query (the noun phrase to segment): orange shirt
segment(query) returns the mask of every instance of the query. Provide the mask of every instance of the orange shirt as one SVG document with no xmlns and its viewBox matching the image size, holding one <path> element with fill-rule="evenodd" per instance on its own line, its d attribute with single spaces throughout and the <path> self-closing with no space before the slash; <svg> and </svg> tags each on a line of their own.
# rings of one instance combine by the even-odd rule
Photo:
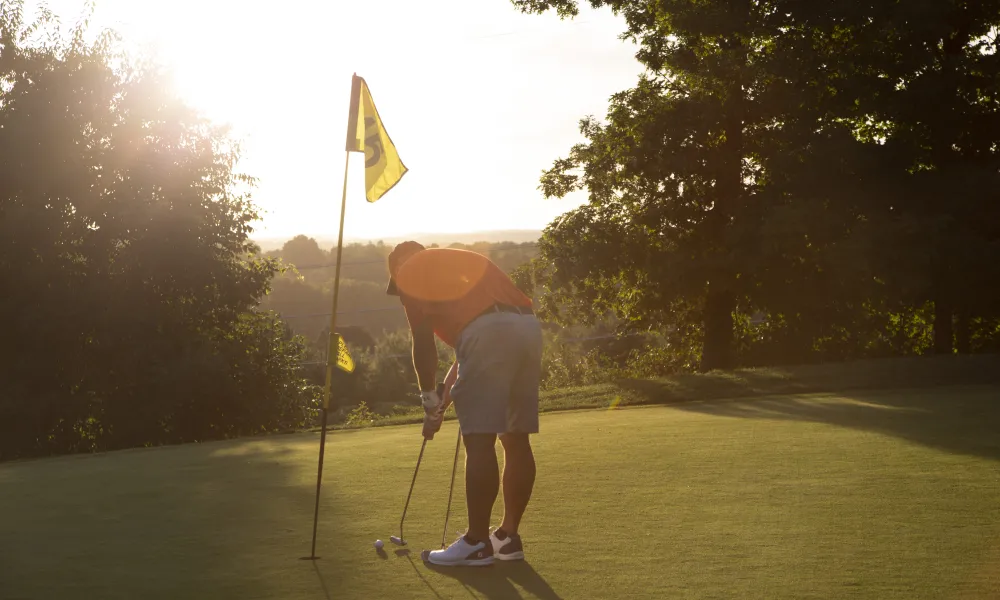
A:
<svg viewBox="0 0 1000 600">
<path fill-rule="evenodd" d="M 532 300 L 518 289 L 504 272 L 485 256 L 471 251 L 447 248 L 432 248 L 417 252 L 400 266 L 395 280 L 411 329 L 426 319 L 430 320 L 436 335 L 448 345 L 454 347 L 459 334 L 465 326 L 495 303 L 531 308 Z"/>
</svg>

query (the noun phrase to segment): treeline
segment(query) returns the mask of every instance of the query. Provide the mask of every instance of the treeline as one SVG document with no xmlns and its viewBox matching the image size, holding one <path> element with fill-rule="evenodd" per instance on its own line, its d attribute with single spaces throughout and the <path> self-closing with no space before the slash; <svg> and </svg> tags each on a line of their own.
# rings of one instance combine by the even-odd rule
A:
<svg viewBox="0 0 1000 600">
<path fill-rule="evenodd" d="M 300 373 L 306 350 L 277 318 L 257 308 L 280 265 L 259 255 L 248 237 L 257 214 L 248 196 L 253 180 L 233 170 L 238 154 L 231 138 L 164 91 L 171 88 L 166 76 L 120 52 L 110 33 L 89 44 L 86 30 L 62 31 L 44 11 L 38 22 L 25 22 L 21 2 L 0 3 L 0 272 L 0 459 L 196 441 L 299 428 L 312 421 L 318 392 Z"/>
<path fill-rule="evenodd" d="M 277 260 L 284 270 L 273 279 L 270 292 L 263 301 L 263 307 L 277 313 L 297 335 L 301 335 L 309 346 L 321 352 L 325 349 L 329 329 L 336 261 L 336 248 L 324 249 L 311 237 L 299 235 L 286 242 L 281 249 L 268 252 L 265 256 Z M 388 277 L 386 261 L 392 245 L 379 242 L 366 244 L 354 243 L 343 247 L 337 327 L 351 344 L 369 349 L 380 336 L 406 329 L 406 321 L 398 299 L 385 294 Z M 535 243 L 481 242 L 474 244 L 448 244 L 449 247 L 471 250 L 486 255 L 509 274 L 538 255 Z"/>
<path fill-rule="evenodd" d="M 612 96 L 605 120 L 586 118 L 580 126 L 585 139 L 541 177 L 541 189 L 551 197 L 584 189 L 590 201 L 547 227 L 531 274 L 547 318 L 564 324 L 613 319 L 620 333 L 653 332 L 661 341 L 624 359 L 663 371 L 934 353 L 996 352 L 1000 346 L 1000 82 L 1000 1 L 948 0 L 930 2 L 834 1 L 669 1 L 591 0 L 593 6 L 609 6 L 622 16 L 645 70 L 634 87 Z M 574 0 L 513 0 L 525 12 L 555 10 L 567 18 L 577 13 Z"/>
</svg>

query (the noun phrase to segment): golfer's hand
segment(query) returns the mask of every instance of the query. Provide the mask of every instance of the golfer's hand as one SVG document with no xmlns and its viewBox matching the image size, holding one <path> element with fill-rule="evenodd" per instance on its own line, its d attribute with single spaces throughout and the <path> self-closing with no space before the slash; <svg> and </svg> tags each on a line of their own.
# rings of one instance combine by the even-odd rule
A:
<svg viewBox="0 0 1000 600">
<path fill-rule="evenodd" d="M 421 392 L 421 399 L 424 412 L 424 418 L 422 434 L 425 439 L 432 440 L 435 433 L 439 431 L 442 424 L 444 411 L 440 394 L 436 391 Z"/>
</svg>

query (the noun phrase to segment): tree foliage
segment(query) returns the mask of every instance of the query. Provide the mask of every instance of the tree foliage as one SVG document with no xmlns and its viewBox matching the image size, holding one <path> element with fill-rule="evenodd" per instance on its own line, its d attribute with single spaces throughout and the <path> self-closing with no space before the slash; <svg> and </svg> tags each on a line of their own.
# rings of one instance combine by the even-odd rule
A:
<svg viewBox="0 0 1000 600">
<path fill-rule="evenodd" d="M 64 36 L 44 13 L 38 22 L 24 23 L 21 2 L 4 2 L 0 16 L 0 226 L 0 313 L 5 334 L 0 337 L 0 378 L 5 382 L 0 402 L 0 457 L 113 448 L 208 439 L 292 427 L 302 423 L 311 395 L 298 376 L 296 362 L 303 351 L 278 321 L 254 311 L 277 268 L 276 262 L 260 258 L 248 236 L 257 214 L 248 195 L 254 181 L 234 170 L 240 151 L 224 130 L 211 124 L 169 94 L 165 74 L 118 51 L 113 36 L 106 34 L 89 44 L 81 27 Z"/>
<path fill-rule="evenodd" d="M 938 350 L 951 351 L 951 318 L 957 311 L 969 350 L 973 320 L 988 330 L 996 312 L 997 219 L 997 72 L 996 35 L 1000 14 L 997 2 L 873 2 L 777 0 L 695 1 L 590 0 L 592 7 L 608 7 L 625 19 L 623 36 L 638 43 L 637 57 L 645 69 L 635 87 L 612 96 L 605 120 L 586 117 L 580 127 L 585 139 L 541 176 L 541 190 L 549 197 L 584 189 L 590 202 L 547 227 L 534 272 L 544 274 L 548 312 L 569 322 L 613 315 L 625 330 L 694 327 L 703 340 L 702 369 L 731 366 L 737 361 L 843 358 L 908 346 L 891 340 L 890 327 L 932 305 Z M 577 15 L 578 3 L 567 0 L 512 0 L 524 12 L 556 11 L 565 18 Z M 766 315 L 769 326 L 751 331 L 740 323 L 754 313 Z"/>
</svg>

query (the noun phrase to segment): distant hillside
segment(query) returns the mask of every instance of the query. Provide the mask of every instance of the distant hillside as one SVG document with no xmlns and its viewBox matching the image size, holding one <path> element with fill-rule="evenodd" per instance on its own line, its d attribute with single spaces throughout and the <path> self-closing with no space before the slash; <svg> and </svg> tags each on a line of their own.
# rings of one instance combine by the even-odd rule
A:
<svg viewBox="0 0 1000 600">
<path fill-rule="evenodd" d="M 316 239 L 302 235 L 287 241 L 282 248 L 267 252 L 268 256 L 281 259 L 283 263 L 296 267 L 273 278 L 270 292 L 261 301 L 262 308 L 277 312 L 296 334 L 303 336 L 316 352 L 322 353 L 329 341 L 324 335 L 329 325 L 329 313 L 332 303 L 332 284 L 336 275 L 336 251 L 332 243 L 320 245 Z M 338 307 L 338 326 L 354 333 L 351 343 L 372 345 L 375 339 L 387 332 L 394 332 L 407 328 L 406 317 L 398 300 L 385 294 L 388 277 L 386 259 L 393 246 L 389 244 L 355 242 L 344 245 Z M 513 242 L 503 235 L 504 242 L 477 242 L 470 244 L 452 241 L 451 237 L 443 238 L 448 245 L 472 250 L 486 256 L 505 272 L 510 273 L 537 256 L 539 247 L 534 242 Z M 481 235 L 474 235 L 471 239 L 482 239 Z"/>
<path fill-rule="evenodd" d="M 446 246 L 454 243 L 471 244 L 478 242 L 487 242 L 491 243 L 508 242 L 520 243 L 537 241 L 541 235 L 541 230 L 495 230 L 466 233 L 414 233 L 401 236 L 395 236 L 379 238 L 346 238 L 344 243 L 362 243 L 382 241 L 387 244 L 392 244 L 407 240 L 416 240 L 426 245 L 435 244 Z M 282 237 L 262 237 L 253 239 L 265 252 L 282 248 L 283 244 L 294 236 L 284 236 Z M 312 236 L 322 248 L 334 247 L 337 241 L 335 236 Z"/>
</svg>

